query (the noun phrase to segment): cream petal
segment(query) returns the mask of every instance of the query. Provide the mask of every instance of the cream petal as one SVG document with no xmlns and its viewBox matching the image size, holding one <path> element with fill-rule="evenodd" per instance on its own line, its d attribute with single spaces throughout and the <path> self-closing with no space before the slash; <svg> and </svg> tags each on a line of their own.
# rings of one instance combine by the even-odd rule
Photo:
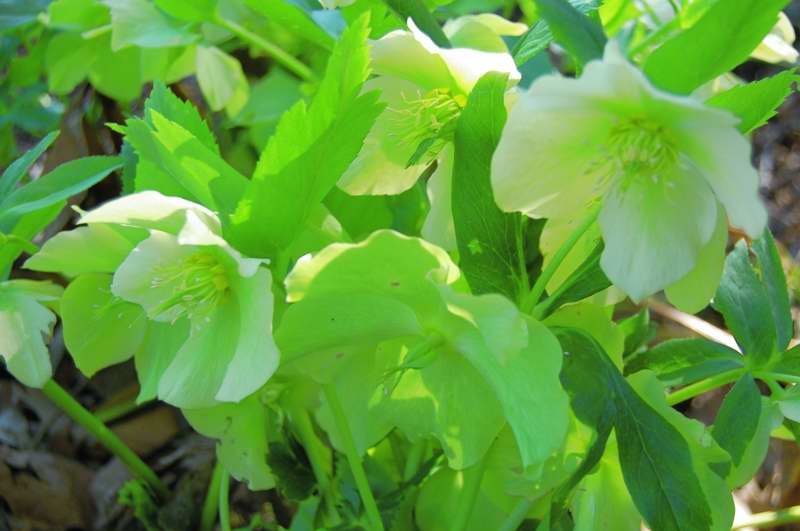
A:
<svg viewBox="0 0 800 531">
<path fill-rule="evenodd" d="M 428 181 L 427 192 L 430 203 L 430 208 L 421 231 L 422 237 L 447 251 L 454 251 L 457 247 L 454 224 L 451 206 L 452 176 L 454 157 L 454 151 L 452 145 L 447 145 L 439 155 L 437 168 Z"/>
</svg>

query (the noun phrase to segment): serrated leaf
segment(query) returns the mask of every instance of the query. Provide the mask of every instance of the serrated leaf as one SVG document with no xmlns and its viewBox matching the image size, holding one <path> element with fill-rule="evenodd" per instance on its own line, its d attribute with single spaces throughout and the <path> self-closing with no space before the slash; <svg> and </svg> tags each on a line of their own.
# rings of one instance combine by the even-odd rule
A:
<svg viewBox="0 0 800 531">
<path fill-rule="evenodd" d="M 544 50 L 550 45 L 553 40 L 553 34 L 546 20 L 540 19 L 531 25 L 527 32 L 521 36 L 514 46 L 512 54 L 517 65 L 519 66 L 524 64 Z M 588 15 L 593 11 L 597 10 L 599 3 L 597 0 L 569 0 L 570 4 L 581 13 Z"/>
<path fill-rule="evenodd" d="M 653 348 L 639 354 L 625 365 L 625 374 L 632 374 L 641 370 L 652 370 L 662 382 L 668 385 L 686 385 L 725 371 L 741 368 L 745 367 L 746 361 L 741 354 L 723 345 L 705 339 L 695 338 L 668 339 Z"/>
<path fill-rule="evenodd" d="M 579 66 L 583 65 L 594 59 L 602 57 L 607 39 L 599 22 L 591 18 L 572 5 L 566 0 L 535 0 L 536 4 L 543 19 L 546 20 L 556 42 L 562 45 L 575 59 Z"/>
<path fill-rule="evenodd" d="M 757 258 L 761 281 L 765 287 L 776 329 L 777 349 L 781 351 L 785 350 L 794 335 L 794 328 L 786 278 L 779 253 L 769 228 L 765 228 L 763 233 L 757 240 L 753 241 L 752 248 Z"/>
<path fill-rule="evenodd" d="M 500 293 L 516 301 L 522 285 L 519 278 L 527 275 L 524 256 L 518 254 L 523 251 L 521 216 L 501 211 L 495 203 L 490 180 L 491 158 L 499 139 L 506 116 L 504 96 L 507 85 L 507 75 L 491 72 L 481 78 L 471 92 L 466 106 L 459 117 L 455 134 L 455 159 L 452 178 L 452 212 L 460 258 L 460 266 L 474 294 Z"/>
<path fill-rule="evenodd" d="M 206 120 L 201 116 L 197 108 L 189 101 L 184 101 L 179 98 L 161 81 L 156 81 L 150 94 L 145 103 L 145 117 L 150 126 L 154 126 L 150 112 L 154 111 L 185 129 L 193 135 L 204 145 L 215 153 L 219 154 L 219 148 Z"/>
<path fill-rule="evenodd" d="M 769 119 L 775 116 L 779 107 L 794 90 L 793 86 L 799 80 L 795 69 L 789 69 L 773 76 L 743 85 L 739 85 L 715 95 L 704 101 L 707 105 L 727 110 L 741 119 L 737 127 L 742 133 L 746 134 L 766 124 Z"/>
<path fill-rule="evenodd" d="M 665 90 L 686 95 L 703 84 L 728 71 L 745 61 L 756 47 L 777 22 L 778 14 L 787 4 L 789 0 L 738 0 L 716 2 L 708 8 L 696 22 L 668 40 L 648 56 L 643 65 L 644 72 L 656 85 Z"/>
<path fill-rule="evenodd" d="M 732 487 L 738 487 L 750 480 L 760 465 L 766 455 L 767 445 L 772 427 L 770 420 L 770 403 L 764 401 L 753 377 L 748 373 L 741 378 L 726 395 L 715 420 L 711 433 L 719 445 L 728 452 L 734 465 L 729 482 Z"/>
<path fill-rule="evenodd" d="M 714 307 L 723 315 L 727 327 L 733 334 L 738 344 L 747 356 L 752 367 L 759 367 L 769 362 L 776 351 L 776 329 L 773 321 L 771 307 L 766 289 L 757 276 L 751 264 L 747 245 L 742 239 L 727 257 L 723 277 L 713 303 Z"/>
</svg>

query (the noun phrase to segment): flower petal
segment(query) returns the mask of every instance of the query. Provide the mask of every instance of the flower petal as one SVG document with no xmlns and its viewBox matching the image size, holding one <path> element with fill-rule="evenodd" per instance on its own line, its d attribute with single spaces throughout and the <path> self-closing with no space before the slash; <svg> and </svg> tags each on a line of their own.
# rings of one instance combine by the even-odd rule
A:
<svg viewBox="0 0 800 531">
<path fill-rule="evenodd" d="M 696 264 L 701 251 L 711 237 L 717 221 L 717 207 L 712 192 L 700 176 L 687 167 L 677 165 L 673 170 L 656 181 L 643 175 L 617 180 L 605 199 L 599 219 L 605 241 L 605 247 L 601 260 L 601 265 L 608 278 L 637 302 L 675 282 L 688 273 Z"/>
<path fill-rule="evenodd" d="M 374 73 L 380 75 L 386 75 L 406 80 L 426 90 L 450 87 L 454 85 L 454 81 L 442 57 L 436 53 L 440 50 L 422 31 L 412 32 L 398 30 L 390 33 L 378 40 L 371 43 L 371 66 Z"/>
<path fill-rule="evenodd" d="M 424 238 L 447 251 L 455 250 L 457 246 L 451 206 L 452 175 L 454 160 L 454 150 L 450 143 L 442 152 L 438 158 L 438 166 L 430 178 L 427 185 L 427 192 L 430 203 L 430 209 L 422 227 L 421 233 Z"/>
<path fill-rule="evenodd" d="M 238 303 L 240 315 L 240 329 L 235 352 L 226 369 L 224 378 L 214 398 L 220 401 L 238 402 L 261 387 L 277 369 L 280 356 L 272 335 L 273 300 L 271 288 L 272 278 L 268 269 L 262 267 L 255 275 L 240 280 L 233 288 Z"/>
<path fill-rule="evenodd" d="M 155 191 L 144 191 L 119 198 L 108 202 L 82 216 L 79 222 L 83 224 L 100 223 L 111 223 L 129 225 L 145 228 L 155 229 L 175 234 L 180 230 L 184 223 L 184 212 L 190 210 L 199 215 L 214 232 L 221 233 L 221 225 L 216 215 L 205 207 L 181 198 L 167 196 Z"/>
</svg>

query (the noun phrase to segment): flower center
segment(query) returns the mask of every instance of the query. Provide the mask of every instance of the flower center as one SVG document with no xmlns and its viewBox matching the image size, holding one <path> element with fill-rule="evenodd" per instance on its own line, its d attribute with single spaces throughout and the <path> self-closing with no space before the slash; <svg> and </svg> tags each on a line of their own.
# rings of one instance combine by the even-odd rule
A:
<svg viewBox="0 0 800 531">
<path fill-rule="evenodd" d="M 632 118 L 620 122 L 610 132 L 606 146 L 608 161 L 612 166 L 609 170 L 612 175 L 619 176 L 628 182 L 632 179 L 648 177 L 657 182 L 663 176 L 664 172 L 673 166 L 678 158 L 678 151 L 667 128 L 660 124 L 655 123 L 645 118 Z"/>
<path fill-rule="evenodd" d="M 169 290 L 170 294 L 166 299 L 153 310 L 153 316 L 168 315 L 173 322 L 184 316 L 190 318 L 208 313 L 223 299 L 229 288 L 228 278 L 224 267 L 214 255 L 201 251 L 187 257 L 178 263 L 160 267 L 156 270 L 151 282 L 151 288 Z"/>
<path fill-rule="evenodd" d="M 464 96 L 455 96 L 445 89 L 436 89 L 414 98 L 410 98 L 403 94 L 403 103 L 390 109 L 394 115 L 391 123 L 392 131 L 391 135 L 400 145 L 413 146 L 415 151 L 407 163 L 407 167 L 420 162 L 424 162 L 435 157 L 445 144 L 452 140 L 455 130 L 456 120 L 466 102 Z"/>
</svg>

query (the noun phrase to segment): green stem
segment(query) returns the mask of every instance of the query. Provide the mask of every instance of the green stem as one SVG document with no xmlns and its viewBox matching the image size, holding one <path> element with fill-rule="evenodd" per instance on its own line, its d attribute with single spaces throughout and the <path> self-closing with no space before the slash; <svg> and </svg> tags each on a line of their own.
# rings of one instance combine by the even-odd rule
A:
<svg viewBox="0 0 800 531">
<path fill-rule="evenodd" d="M 133 475 L 147 483 L 160 497 L 164 498 L 168 497 L 168 490 L 151 468 L 146 464 L 107 427 L 90 412 L 86 409 L 53 380 L 51 379 L 42 386 L 42 392 L 56 405 L 70 417 L 84 428 L 114 455 L 122 461 Z"/>
<path fill-rule="evenodd" d="M 498 530 L 499 531 L 516 531 L 525 519 L 534 503 L 534 500 L 530 498 L 522 498 L 516 505 L 512 511 L 503 522 Z"/>
<path fill-rule="evenodd" d="M 324 393 L 332 414 L 340 442 L 343 446 L 352 473 L 372 531 L 383 531 L 384 528 L 378 508 L 368 482 L 361 458 L 358 451 L 344 411 L 338 396 L 335 384 L 323 384 Z"/>
<path fill-rule="evenodd" d="M 521 298 L 530 291 L 530 286 L 525 253 L 524 236 L 525 226 L 527 218 L 524 216 L 520 215 L 515 232 L 515 240 L 520 280 L 520 296 Z"/>
<path fill-rule="evenodd" d="M 794 506 L 786 509 L 773 512 L 765 512 L 752 515 L 744 521 L 734 525 L 732 529 L 735 530 L 751 527 L 761 529 L 774 527 L 793 523 L 800 522 L 800 506 Z"/>
<path fill-rule="evenodd" d="M 150 402 L 139 403 L 134 399 L 97 410 L 93 413 L 102 423 L 110 423 L 123 417 L 149 404 Z"/>
<path fill-rule="evenodd" d="M 548 283 L 554 275 L 558 268 L 578 241 L 595 222 L 600 212 L 600 203 L 590 207 L 590 211 L 564 242 L 536 280 L 533 287 L 523 302 L 521 310 L 525 313 L 530 313 L 536 305 L 544 292 Z"/>
<path fill-rule="evenodd" d="M 723 372 L 701 381 L 696 382 L 671 393 L 667 397 L 667 403 L 670 405 L 675 405 L 717 388 L 735 381 L 748 370 L 744 368 L 739 368 Z"/>
<path fill-rule="evenodd" d="M 451 531 L 462 531 L 466 529 L 473 511 L 488 460 L 485 454 L 479 462 L 462 472 L 463 478 L 463 488 L 458 503 L 451 528 L 450 526 Z"/>
<path fill-rule="evenodd" d="M 219 507 L 219 515 L 220 527 L 222 531 L 231 531 L 230 517 L 229 500 L 230 478 L 229 474 L 224 470 L 221 476 L 218 501 Z"/>
<path fill-rule="evenodd" d="M 302 79 L 308 82 L 316 82 L 316 77 L 309 67 L 281 48 L 279 46 L 268 41 L 259 35 L 250 31 L 236 22 L 217 16 L 213 21 L 218 25 L 223 27 L 244 41 L 264 51 L 276 61 Z"/>
<path fill-rule="evenodd" d="M 757 378 L 766 380 L 767 379 L 771 379 L 787 383 L 793 383 L 800 384 L 800 376 L 796 375 L 787 374 L 770 372 L 771 371 L 757 371 L 753 374 Z"/>
<path fill-rule="evenodd" d="M 330 525 L 338 525 L 341 521 L 337 512 L 330 479 L 330 472 L 323 454 L 328 450 L 322 443 L 314 430 L 308 411 L 300 407 L 289 407 L 288 412 L 295 428 L 298 437 L 305 450 L 309 460 L 322 497 L 327 517 Z"/>
<path fill-rule="evenodd" d="M 218 459 L 213 470 L 206 496 L 203 504 L 201 516 L 201 531 L 213 531 L 217 517 L 219 501 L 219 494 L 222 481 L 222 477 L 226 474 L 224 468 Z"/>
</svg>

